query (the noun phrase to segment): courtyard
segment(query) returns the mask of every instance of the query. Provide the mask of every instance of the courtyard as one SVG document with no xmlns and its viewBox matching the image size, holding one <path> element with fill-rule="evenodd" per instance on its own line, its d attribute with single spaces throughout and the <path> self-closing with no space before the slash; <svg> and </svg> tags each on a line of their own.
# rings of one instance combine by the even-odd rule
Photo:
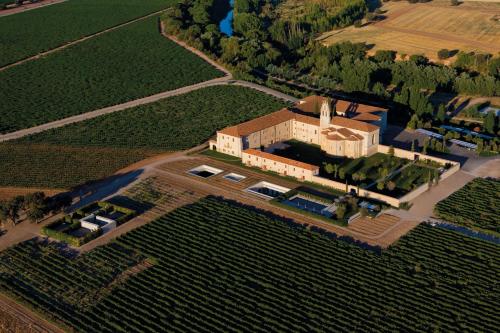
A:
<svg viewBox="0 0 500 333">
<path fill-rule="evenodd" d="M 394 197 L 400 197 L 435 178 L 438 171 L 442 166 L 435 163 L 431 164 L 397 157 L 390 154 L 376 153 L 370 156 L 357 158 L 337 157 L 328 155 L 318 146 L 290 139 L 278 148 L 273 149 L 272 153 L 276 155 L 315 165 L 320 167 L 320 177 L 357 186 L 364 189 Z"/>
</svg>

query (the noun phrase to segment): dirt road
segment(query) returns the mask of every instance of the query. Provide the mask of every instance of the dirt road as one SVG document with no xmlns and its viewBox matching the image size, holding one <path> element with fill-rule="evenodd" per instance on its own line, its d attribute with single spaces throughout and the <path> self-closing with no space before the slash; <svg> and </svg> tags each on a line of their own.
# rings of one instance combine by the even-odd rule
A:
<svg viewBox="0 0 500 333">
<path fill-rule="evenodd" d="M 0 294 L 0 308 L 5 312 L 16 318 L 18 321 L 26 325 L 27 329 L 29 326 L 30 332 L 51 333 L 64 333 L 64 331 L 55 325 L 49 322 L 34 312 L 23 306 L 17 303 L 4 295 Z"/>
<path fill-rule="evenodd" d="M 27 3 L 21 6 L 16 7 L 12 7 L 8 9 L 2 10 L 0 10 L 0 17 L 5 16 L 11 15 L 39 8 L 60 3 L 65 1 L 67 0 L 43 0 L 45 1 L 41 1 L 33 3 Z"/>
</svg>

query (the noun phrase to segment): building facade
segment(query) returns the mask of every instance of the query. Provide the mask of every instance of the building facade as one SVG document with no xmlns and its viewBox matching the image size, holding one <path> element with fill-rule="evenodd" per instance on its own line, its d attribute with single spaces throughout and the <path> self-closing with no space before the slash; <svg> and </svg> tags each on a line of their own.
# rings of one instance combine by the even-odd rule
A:
<svg viewBox="0 0 500 333">
<path fill-rule="evenodd" d="M 223 153 L 243 158 L 243 151 L 250 149 L 261 149 L 278 142 L 294 139 L 303 142 L 320 146 L 327 154 L 355 158 L 376 153 L 381 133 L 381 127 L 376 124 L 386 125 L 386 110 L 358 104 L 337 100 L 333 102 L 326 98 L 317 96 L 311 96 L 300 101 L 290 108 L 286 108 L 253 120 L 229 127 L 217 132 L 217 140 L 210 143 L 210 148 Z M 362 121 L 358 118 L 371 118 L 371 120 Z"/>
</svg>

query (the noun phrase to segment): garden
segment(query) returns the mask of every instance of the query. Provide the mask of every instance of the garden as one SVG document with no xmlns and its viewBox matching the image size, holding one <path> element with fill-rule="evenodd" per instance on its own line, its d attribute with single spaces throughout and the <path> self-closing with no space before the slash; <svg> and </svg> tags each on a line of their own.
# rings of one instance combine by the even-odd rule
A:
<svg viewBox="0 0 500 333">
<path fill-rule="evenodd" d="M 129 101 L 219 77 L 223 74 L 194 54 L 161 35 L 158 30 L 158 17 L 151 17 L 69 47 L 53 54 L 9 68 L 0 72 L 0 80 L 2 84 L 0 95 L 2 102 L 0 109 L 0 133 L 10 132 Z"/>
<path fill-rule="evenodd" d="M 165 0 L 108 0 L 104 1 L 98 0 L 79 0 L 77 1 L 66 1 L 57 5 L 53 5 L 0 18 L 0 62 L 0 67 L 29 57 L 84 37 L 168 7 L 172 2 Z M 13 3 L 15 0 L 7 0 L 7 3 Z M 5 0 L 0 2 L 1 7 Z"/>
<path fill-rule="evenodd" d="M 395 197 L 400 197 L 429 181 L 435 179 L 438 165 L 421 163 L 413 163 L 409 160 L 397 157 L 391 154 L 376 153 L 370 156 L 353 159 L 352 158 L 331 156 L 327 154 L 318 146 L 294 140 L 284 142 L 289 146 L 286 148 L 274 150 L 273 154 L 316 165 L 320 167 L 320 176 L 332 180 L 352 185 L 356 185 L 361 188 Z"/>
<path fill-rule="evenodd" d="M 78 247 L 102 235 L 104 229 L 100 227 L 94 230 L 89 229 L 82 225 L 81 220 L 92 214 L 101 217 L 114 220 L 117 226 L 126 222 L 136 215 L 136 211 L 106 202 L 96 202 L 77 210 L 73 213 L 51 223 L 41 229 L 42 234 L 56 240 L 62 241 L 74 247 Z"/>
<path fill-rule="evenodd" d="M 434 211 L 437 217 L 441 218 L 453 223 L 470 228 L 499 235 L 500 231 L 500 181 L 495 179 L 489 179 L 477 178 L 467 184 L 462 188 L 436 204 Z"/>
<path fill-rule="evenodd" d="M 420 225 L 387 250 L 365 249 L 349 241 L 317 229 L 309 230 L 305 227 L 236 203 L 209 196 L 194 204 L 180 208 L 122 236 L 110 243 L 73 258 L 54 244 L 32 240 L 20 244 L 0 253 L 0 291 L 6 294 L 70 331 L 91 332 L 230 331 L 252 332 L 261 331 L 361 331 L 367 327 L 376 332 L 405 331 L 441 331 L 452 332 L 475 331 L 492 332 L 497 330 L 498 288 L 494 288 L 499 272 L 500 251 L 497 245 L 447 230 L 426 225 Z M 155 260 L 153 266 L 117 284 L 112 282 L 124 272 L 145 259 Z"/>
</svg>

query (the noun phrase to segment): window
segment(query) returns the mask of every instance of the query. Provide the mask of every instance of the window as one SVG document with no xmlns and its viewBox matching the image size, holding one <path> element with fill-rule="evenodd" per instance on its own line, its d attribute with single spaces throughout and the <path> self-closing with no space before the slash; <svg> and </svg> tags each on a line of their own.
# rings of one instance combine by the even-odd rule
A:
<svg viewBox="0 0 500 333">
<path fill-rule="evenodd" d="M 376 135 L 372 134 L 372 144 L 374 144 L 375 140 L 375 136 Z"/>
<path fill-rule="evenodd" d="M 315 129 L 314 134 L 317 134 L 317 130 L 316 131 Z"/>
<path fill-rule="evenodd" d="M 234 136 L 232 140 L 234 142 L 235 141 L 234 138 Z"/>
</svg>

